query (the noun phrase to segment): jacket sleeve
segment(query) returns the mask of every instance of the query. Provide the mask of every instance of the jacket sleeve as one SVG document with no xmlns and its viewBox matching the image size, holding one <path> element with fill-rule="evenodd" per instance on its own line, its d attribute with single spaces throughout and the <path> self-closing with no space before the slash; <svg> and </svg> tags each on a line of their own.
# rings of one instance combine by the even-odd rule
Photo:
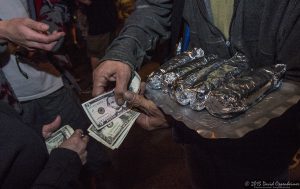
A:
<svg viewBox="0 0 300 189">
<path fill-rule="evenodd" d="M 172 0 L 136 0 L 136 9 L 130 16 L 127 20 L 124 26 L 119 35 L 112 43 L 107 50 L 106 54 L 101 61 L 108 60 L 118 60 L 128 64 L 134 69 L 138 68 L 140 67 L 144 57 L 146 56 L 146 52 L 154 49 L 157 42 L 160 38 L 165 39 L 169 38 L 170 34 L 171 15 L 172 7 Z"/>
<path fill-rule="evenodd" d="M 296 1 L 291 1 L 282 20 L 282 23 L 279 29 L 278 34 L 277 41 L 278 39 L 277 51 L 278 55 L 277 56 L 277 62 L 282 63 L 287 65 L 286 78 L 292 80 L 300 82 L 300 52 L 299 54 L 300 45 L 300 2 Z"/>
<path fill-rule="evenodd" d="M 69 189 L 75 188 L 77 178 L 78 179 L 81 167 L 81 161 L 78 155 L 74 152 L 70 150 L 61 148 L 57 148 L 52 151 L 50 155 L 49 159 L 45 167 L 39 175 L 31 188 L 34 189 L 43 189 L 62 188 L 66 189 L 71 188 Z"/>
</svg>

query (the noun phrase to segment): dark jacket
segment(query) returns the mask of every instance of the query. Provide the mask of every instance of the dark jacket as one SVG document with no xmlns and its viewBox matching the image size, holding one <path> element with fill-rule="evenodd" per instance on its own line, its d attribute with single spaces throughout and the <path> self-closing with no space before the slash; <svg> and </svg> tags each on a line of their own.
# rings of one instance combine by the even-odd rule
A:
<svg viewBox="0 0 300 189">
<path fill-rule="evenodd" d="M 17 113 L 8 105 L 6 103 L 0 102 L 0 125 L 1 129 L 0 136 L 0 188 L 4 189 L 8 188 L 10 189 L 43 188 L 48 189 L 52 188 L 71 189 L 75 188 L 75 180 L 78 178 L 81 167 L 81 162 L 78 155 L 74 152 L 70 150 L 60 148 L 53 150 L 49 156 L 44 142 L 40 136 L 28 126 L 21 122 L 21 119 Z"/>
<path fill-rule="evenodd" d="M 297 0 L 236 0 L 234 4 L 234 12 L 231 24 L 229 44 L 224 38 L 222 33 L 209 21 L 205 5 L 203 0 L 188 0 L 194 5 L 190 11 L 188 11 L 187 22 L 191 27 L 191 46 L 197 46 L 203 48 L 206 53 L 216 53 L 223 57 L 229 58 L 234 52 L 239 51 L 243 52 L 250 58 L 252 66 L 258 66 L 268 64 L 282 63 L 287 64 L 287 71 L 286 78 L 298 81 L 300 81 L 300 54 L 298 49 L 300 49 L 300 2 Z M 136 10 L 129 18 L 125 26 L 118 37 L 111 45 L 108 50 L 106 55 L 102 60 L 112 59 L 115 60 L 120 60 L 136 68 L 140 66 L 147 52 L 155 48 L 156 43 L 161 39 L 168 39 L 171 35 L 171 44 L 170 49 L 174 49 L 175 45 L 174 40 L 177 40 L 180 22 L 184 4 L 184 0 L 163 0 L 159 1 L 151 0 L 138 0 L 136 3 Z"/>
</svg>

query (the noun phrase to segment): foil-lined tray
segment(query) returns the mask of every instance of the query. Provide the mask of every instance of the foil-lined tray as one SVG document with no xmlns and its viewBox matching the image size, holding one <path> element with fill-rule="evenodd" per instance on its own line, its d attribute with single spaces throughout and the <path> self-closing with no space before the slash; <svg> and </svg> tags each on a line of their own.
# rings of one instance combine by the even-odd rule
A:
<svg viewBox="0 0 300 189">
<path fill-rule="evenodd" d="M 160 90 L 154 90 L 147 86 L 145 94 L 147 98 L 152 100 L 159 107 L 163 110 L 165 114 L 172 116 L 175 119 L 184 123 L 189 128 L 194 130 L 203 137 L 208 138 L 238 138 L 242 137 L 249 132 L 262 127 L 271 119 L 280 116 L 289 108 L 300 100 L 300 83 L 289 81 L 283 81 L 282 86 L 277 90 L 269 94 L 265 97 L 257 104 L 244 113 L 232 119 L 224 119 L 215 117 L 211 115 L 205 110 L 198 112 L 193 110 L 186 106 L 181 106 Z"/>
</svg>

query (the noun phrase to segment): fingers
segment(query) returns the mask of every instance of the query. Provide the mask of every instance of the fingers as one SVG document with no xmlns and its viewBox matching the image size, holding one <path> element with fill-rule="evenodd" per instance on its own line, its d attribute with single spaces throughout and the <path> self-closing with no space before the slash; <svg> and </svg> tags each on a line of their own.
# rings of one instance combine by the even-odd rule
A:
<svg viewBox="0 0 300 189">
<path fill-rule="evenodd" d="M 132 106 L 136 108 L 138 108 L 148 112 L 150 108 L 151 102 L 152 101 L 148 100 L 141 95 L 139 95 L 130 91 L 126 91 L 124 95 L 124 99 Z"/>
<path fill-rule="evenodd" d="M 62 37 L 66 34 L 63 32 L 56 32 L 52 34 L 47 35 L 42 33 L 35 32 L 34 30 L 29 30 L 28 29 L 26 38 L 29 44 L 32 43 L 32 47 L 37 48 L 41 47 L 41 48 L 46 46 L 48 44 L 52 44 L 50 43 L 56 42 Z"/>
<path fill-rule="evenodd" d="M 115 94 L 116 101 L 118 105 L 123 105 L 125 101 L 124 102 L 124 97 L 123 97 L 125 92 L 126 92 L 128 88 L 128 84 L 131 77 L 131 72 L 122 72 L 118 74 L 117 73 L 117 77 L 115 91 L 114 90 Z"/>
<path fill-rule="evenodd" d="M 151 116 L 144 114 L 140 114 L 138 118 L 136 119 L 136 123 L 144 129 L 149 131 L 164 128 L 168 128 L 169 126 L 165 118 L 163 117 L 159 117 Z"/>
<path fill-rule="evenodd" d="M 76 130 L 75 130 L 73 134 L 72 134 L 70 138 L 63 142 L 59 147 L 61 148 L 65 148 L 73 151 L 77 153 L 79 156 L 83 164 L 86 162 L 86 148 L 89 138 L 88 140 L 88 136 L 84 135 L 82 130 L 78 129 Z"/>
<path fill-rule="evenodd" d="M 46 24 L 32 20 L 33 19 L 25 19 L 24 23 L 30 28 L 32 28 L 34 30 L 42 32 L 46 32 L 49 28 L 50 27 Z"/>
<path fill-rule="evenodd" d="M 27 48 L 29 50 L 40 49 L 48 51 L 51 51 L 54 47 L 56 45 L 57 41 L 52 42 L 52 43 L 47 44 L 31 41 L 26 41 L 28 42 L 24 42 L 26 43 L 22 45 Z"/>
<path fill-rule="evenodd" d="M 80 138 L 82 138 L 84 135 L 83 131 L 80 129 L 76 129 L 72 135 L 71 137 Z"/>
<path fill-rule="evenodd" d="M 140 95 L 144 95 L 146 88 L 146 83 L 144 82 L 142 82 L 140 86 L 140 90 L 139 93 Z"/>
<path fill-rule="evenodd" d="M 82 140 L 85 145 L 84 148 L 85 148 L 89 140 L 88 136 L 86 135 L 84 135 L 83 131 L 80 129 L 76 129 L 78 130 L 75 130 L 73 134 L 70 138 L 72 137 L 77 138 L 79 139 L 79 137 L 81 141 Z"/>
<path fill-rule="evenodd" d="M 50 137 L 50 135 L 60 127 L 61 123 L 61 117 L 58 115 L 54 120 L 54 121 L 50 123 L 43 126 L 42 129 L 42 134 L 45 139 Z"/>
<path fill-rule="evenodd" d="M 86 164 L 87 160 L 87 154 L 88 154 L 86 150 L 84 153 L 80 154 L 80 156 L 79 156 L 81 160 L 82 164 L 82 165 Z"/>
<path fill-rule="evenodd" d="M 115 81 L 115 91 L 116 101 L 118 105 L 122 105 L 124 102 L 123 94 L 127 91 L 129 81 L 131 77 L 131 70 L 130 66 L 126 64 L 119 61 L 117 61 L 107 60 L 98 65 L 98 67 L 94 70 L 93 75 L 93 96 L 97 96 L 105 92 L 110 83 Z"/>
</svg>

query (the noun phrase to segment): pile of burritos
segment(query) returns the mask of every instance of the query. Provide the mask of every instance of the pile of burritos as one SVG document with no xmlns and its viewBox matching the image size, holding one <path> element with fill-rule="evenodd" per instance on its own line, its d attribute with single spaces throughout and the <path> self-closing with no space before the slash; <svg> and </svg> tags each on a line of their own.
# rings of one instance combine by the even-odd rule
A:
<svg viewBox="0 0 300 189">
<path fill-rule="evenodd" d="M 184 106 L 187 106 L 196 111 L 200 111 L 205 109 L 211 114 L 217 117 L 224 118 L 232 118 L 246 111 L 258 102 L 265 96 L 276 89 L 279 88 L 284 74 L 286 70 L 286 66 L 282 64 L 271 65 L 258 68 L 251 68 L 249 61 L 245 55 L 241 53 L 236 53 L 231 59 L 224 59 L 220 58 L 216 55 L 205 55 L 202 49 L 196 48 L 189 51 L 184 52 L 174 57 L 160 66 L 160 68 L 149 75 L 147 82 L 148 87 L 155 90 L 160 90 L 168 94 L 171 99 Z"/>
</svg>

